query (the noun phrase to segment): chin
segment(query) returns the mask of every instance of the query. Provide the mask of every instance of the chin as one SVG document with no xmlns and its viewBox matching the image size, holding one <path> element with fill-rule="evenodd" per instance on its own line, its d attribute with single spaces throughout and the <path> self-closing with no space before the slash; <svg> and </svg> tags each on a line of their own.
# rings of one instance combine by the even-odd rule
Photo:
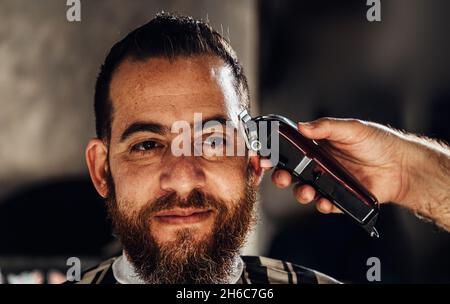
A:
<svg viewBox="0 0 450 304">
<path fill-rule="evenodd" d="M 173 227 L 167 231 L 155 230 L 155 233 L 152 234 L 157 243 L 162 244 L 166 244 L 172 242 L 184 242 L 188 240 L 194 242 L 201 242 L 211 237 L 211 233 L 212 227 Z"/>
</svg>

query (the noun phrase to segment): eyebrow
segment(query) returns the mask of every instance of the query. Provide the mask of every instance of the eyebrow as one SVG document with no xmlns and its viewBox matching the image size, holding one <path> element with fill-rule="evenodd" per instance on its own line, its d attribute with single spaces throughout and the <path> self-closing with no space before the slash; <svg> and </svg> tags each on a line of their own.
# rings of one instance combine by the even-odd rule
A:
<svg viewBox="0 0 450 304">
<path fill-rule="evenodd" d="M 149 132 L 158 134 L 163 135 L 169 132 L 169 129 L 165 126 L 159 123 L 149 122 L 135 122 L 126 128 L 126 130 L 122 133 L 120 141 L 122 142 L 124 141 L 132 135 L 136 133 L 143 132 Z"/>
<path fill-rule="evenodd" d="M 136 133 L 145 132 L 155 133 L 160 135 L 164 135 L 170 132 L 170 127 L 154 122 L 149 121 L 145 122 L 136 122 L 127 127 L 121 136 L 120 141 L 121 143 L 127 139 L 131 136 Z M 215 115 L 202 120 L 202 129 L 207 122 L 215 121 L 221 125 L 225 125 L 228 119 L 222 115 Z M 213 125 L 209 127 L 213 127 Z"/>
<path fill-rule="evenodd" d="M 209 117 L 205 119 L 202 119 L 202 128 L 206 127 L 205 126 L 205 124 L 209 123 L 209 127 L 213 127 L 216 125 L 224 125 L 227 123 L 228 119 L 222 115 L 214 115 L 216 116 Z M 216 124 L 211 124 L 211 122 L 216 122 Z"/>
</svg>

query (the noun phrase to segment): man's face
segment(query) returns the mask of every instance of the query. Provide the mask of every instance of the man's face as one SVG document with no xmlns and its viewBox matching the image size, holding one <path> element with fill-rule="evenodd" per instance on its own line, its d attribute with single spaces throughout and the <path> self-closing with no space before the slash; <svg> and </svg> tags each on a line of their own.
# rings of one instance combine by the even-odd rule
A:
<svg viewBox="0 0 450 304">
<path fill-rule="evenodd" d="M 214 134 L 226 140 L 213 143 L 226 146 L 228 141 L 234 145 L 244 144 L 237 139 L 238 133 L 226 132 L 225 126 L 219 135 L 216 128 L 194 128 L 194 113 L 201 113 L 203 122 L 213 119 L 217 121 L 233 119 L 235 124 L 239 106 L 238 98 L 232 84 L 233 78 L 231 71 L 220 59 L 206 56 L 175 59 L 172 63 L 165 59 L 152 59 L 145 61 L 124 61 L 114 73 L 110 88 L 110 96 L 113 106 L 111 133 L 107 163 L 109 210 L 116 230 L 130 259 L 146 279 L 150 280 L 150 272 L 158 272 L 157 268 L 189 263 L 199 267 L 205 266 L 213 271 L 211 263 L 206 261 L 214 258 L 225 268 L 230 266 L 230 260 L 242 244 L 253 219 L 256 183 L 255 173 L 246 156 L 232 156 L 205 157 L 201 156 L 174 156 L 171 150 L 172 141 L 180 134 L 171 132 L 172 124 L 177 121 L 184 121 L 192 125 L 191 134 L 192 140 L 207 138 Z M 183 279 L 181 274 L 170 278 L 177 280 L 196 281 L 196 278 Z M 216 269 L 217 275 L 226 275 L 227 269 Z M 196 276 L 195 269 L 190 269 L 190 273 Z M 183 265 L 185 272 L 190 267 Z M 160 269 L 159 275 L 164 276 Z"/>
</svg>

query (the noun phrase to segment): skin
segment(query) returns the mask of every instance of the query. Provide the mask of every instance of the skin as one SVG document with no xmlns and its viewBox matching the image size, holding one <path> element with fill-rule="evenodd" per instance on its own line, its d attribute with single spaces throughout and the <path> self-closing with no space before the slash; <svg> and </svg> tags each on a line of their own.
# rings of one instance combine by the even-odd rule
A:
<svg viewBox="0 0 450 304">
<path fill-rule="evenodd" d="M 183 199 L 194 189 L 198 188 L 230 204 L 237 201 L 244 194 L 247 166 L 252 165 L 255 185 L 260 183 L 263 172 L 256 157 L 242 156 L 229 156 L 212 159 L 196 156 L 175 157 L 171 152 L 171 143 L 178 134 L 169 132 L 174 121 L 185 121 L 191 124 L 194 119 L 194 113 L 202 113 L 203 121 L 210 117 L 220 116 L 230 119 L 235 117 L 240 109 L 237 97 L 232 87 L 232 75 L 229 68 L 218 58 L 206 56 L 179 58 L 171 61 L 161 58 L 154 58 L 143 62 L 125 60 L 114 73 L 110 88 L 110 96 L 113 106 L 113 117 L 109 149 L 103 140 L 92 139 L 86 149 L 86 158 L 92 181 L 101 196 L 106 197 L 108 192 L 106 180 L 106 173 L 109 169 L 115 182 L 117 200 L 121 211 L 128 215 L 138 211 L 143 206 L 167 193 L 174 191 Z M 162 221 L 155 217 L 151 218 L 153 228 L 151 232 L 155 239 L 160 244 L 174 240 L 179 229 L 187 228 L 198 239 L 204 238 L 211 232 L 216 214 L 212 212 L 200 220 L 190 221 Z M 121 140 L 122 133 L 134 122 L 150 122 L 161 124 L 169 130 L 161 134 L 145 131 L 132 134 L 125 140 Z M 158 142 L 157 148 L 145 151 L 131 151 L 139 144 L 150 140 Z M 213 132 L 206 129 L 203 135 Z M 107 163 L 108 152 L 110 168 Z"/>
</svg>

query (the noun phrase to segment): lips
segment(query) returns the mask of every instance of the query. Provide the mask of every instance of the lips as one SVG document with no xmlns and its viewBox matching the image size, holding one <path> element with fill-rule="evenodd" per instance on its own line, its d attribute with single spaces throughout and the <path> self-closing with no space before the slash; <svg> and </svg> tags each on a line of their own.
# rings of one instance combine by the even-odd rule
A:
<svg viewBox="0 0 450 304">
<path fill-rule="evenodd" d="M 213 211 L 210 209 L 202 209 L 194 208 L 196 209 L 188 208 L 182 209 L 176 209 L 160 211 L 155 215 L 155 219 L 160 222 L 168 224 L 191 224 L 195 223 L 200 222 L 207 219 L 211 215 Z"/>
</svg>

